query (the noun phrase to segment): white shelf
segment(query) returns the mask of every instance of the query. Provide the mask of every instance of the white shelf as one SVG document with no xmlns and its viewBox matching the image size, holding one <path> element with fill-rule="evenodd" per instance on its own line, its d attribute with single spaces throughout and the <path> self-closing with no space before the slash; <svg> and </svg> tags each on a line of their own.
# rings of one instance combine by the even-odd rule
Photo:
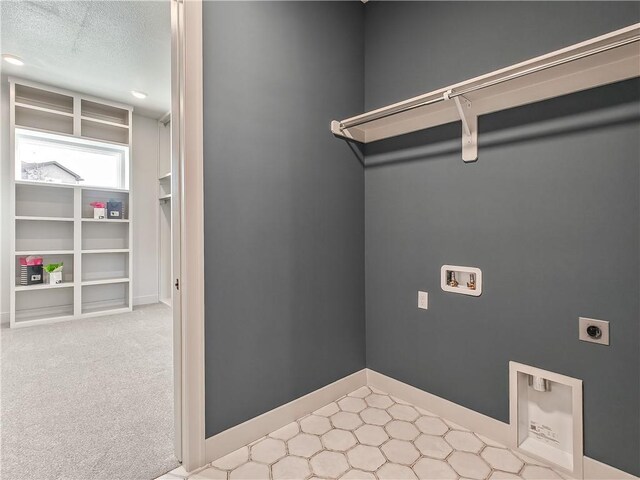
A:
<svg viewBox="0 0 640 480">
<path fill-rule="evenodd" d="M 75 318 L 73 314 L 47 315 L 41 315 L 37 316 L 25 315 L 16 313 L 16 320 L 12 327 L 13 328 L 17 328 L 40 325 L 56 323 L 71 320 Z"/>
<path fill-rule="evenodd" d="M 129 194 L 129 189 L 116 188 L 85 185 L 69 184 L 49 182 L 41 182 L 25 180 L 15 180 L 15 185 L 28 185 L 42 187 L 55 187 L 71 189 L 77 188 L 82 190 L 95 191 L 99 191 Z"/>
<path fill-rule="evenodd" d="M 81 282 L 82 286 L 99 285 L 113 284 L 120 283 L 126 283 L 130 281 L 129 278 L 107 278 L 109 279 L 90 280 Z"/>
<path fill-rule="evenodd" d="M 80 188 L 80 185 L 49 182 L 42 182 L 23 180 L 15 180 L 15 185 L 28 185 L 42 187 L 56 187 L 72 189 L 75 188 Z"/>
<path fill-rule="evenodd" d="M 131 309 L 122 303 L 121 305 L 115 306 L 107 306 L 83 307 L 83 312 L 80 316 L 80 318 L 86 318 L 105 315 L 110 314 L 116 314 L 125 313 L 131 311 Z"/>
<path fill-rule="evenodd" d="M 158 177 L 159 180 L 163 180 L 167 179 L 171 177 L 171 172 L 167 173 Z"/>
<path fill-rule="evenodd" d="M 86 254 L 94 254 L 115 253 L 129 253 L 131 249 L 92 249 L 88 250 L 82 250 L 81 253 Z"/>
<path fill-rule="evenodd" d="M 16 285 L 15 290 L 16 292 L 21 291 L 31 291 L 51 289 L 58 288 L 67 288 L 74 287 L 75 282 L 64 282 L 60 284 L 50 284 L 46 283 L 31 285 Z"/>
<path fill-rule="evenodd" d="M 38 106 L 20 102 L 15 102 L 15 106 L 17 107 L 29 109 L 41 112 L 64 116 L 67 117 L 73 117 L 73 113 L 67 112 L 62 111 L 50 108 Z"/>
<path fill-rule="evenodd" d="M 35 216 L 16 216 L 14 219 L 24 221 L 52 221 L 69 222 L 73 222 L 75 218 L 63 217 L 57 217 Z"/>
<path fill-rule="evenodd" d="M 463 126 L 463 160 L 470 161 L 477 159 L 477 116 L 486 114 L 640 76 L 640 23 L 487 74 L 391 105 L 356 116 L 331 123 L 331 129 L 334 134 L 363 143 L 368 143 L 444 124 L 462 120 Z"/>
<path fill-rule="evenodd" d="M 115 188 L 106 187 L 84 186 L 80 186 L 81 189 L 85 191 L 98 191 L 111 192 L 124 193 L 128 194 L 129 190 L 127 189 Z"/>
<path fill-rule="evenodd" d="M 167 200 L 171 199 L 171 194 L 167 194 L 159 196 L 159 200 Z"/>
<path fill-rule="evenodd" d="M 114 122 L 95 118 L 85 116 L 81 116 L 81 119 L 87 121 L 119 128 L 128 129 L 129 127 L 128 125 Z"/>
<path fill-rule="evenodd" d="M 74 250 L 34 250 L 32 251 L 15 251 L 15 255 L 25 256 L 34 255 L 74 255 Z"/>
<path fill-rule="evenodd" d="M 84 222 L 108 223 L 115 224 L 128 223 L 131 221 L 128 219 L 112 219 L 114 220 L 106 219 L 82 218 L 81 221 Z"/>
</svg>

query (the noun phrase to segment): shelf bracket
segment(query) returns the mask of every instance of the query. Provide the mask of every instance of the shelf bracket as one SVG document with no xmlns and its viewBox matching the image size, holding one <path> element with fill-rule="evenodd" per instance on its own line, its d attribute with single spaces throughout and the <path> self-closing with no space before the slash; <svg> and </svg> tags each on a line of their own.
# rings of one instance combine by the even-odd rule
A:
<svg viewBox="0 0 640 480">
<path fill-rule="evenodd" d="M 452 97 L 448 95 L 452 92 L 448 91 L 446 97 L 453 100 L 455 104 L 462 123 L 462 157 L 465 162 L 477 161 L 477 115 L 473 112 L 471 101 L 460 95 Z"/>
</svg>

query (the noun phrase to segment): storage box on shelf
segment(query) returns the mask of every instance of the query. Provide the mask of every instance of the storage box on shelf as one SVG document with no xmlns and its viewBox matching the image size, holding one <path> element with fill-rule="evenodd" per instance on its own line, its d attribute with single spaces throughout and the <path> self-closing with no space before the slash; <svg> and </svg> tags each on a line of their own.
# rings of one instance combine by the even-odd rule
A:
<svg viewBox="0 0 640 480">
<path fill-rule="evenodd" d="M 131 107 L 126 106 L 31 82 L 11 78 L 10 83 L 10 137 L 12 192 L 10 196 L 13 217 L 10 239 L 13 271 L 11 285 L 10 326 L 20 327 L 128 311 L 132 309 L 132 264 L 131 192 L 126 188 L 108 188 L 65 183 L 50 183 L 25 179 L 16 166 L 16 127 L 21 132 L 32 132 L 45 140 L 59 138 L 87 149 L 116 148 L 124 152 L 130 161 Z M 30 255 L 42 257 L 44 264 L 63 263 L 62 283 L 50 284 L 46 271 L 42 284 L 20 285 L 20 258 Z M 93 201 L 111 202 L 113 218 L 93 219 Z M 129 160 L 124 183 L 125 187 L 131 174 L 131 164 Z M 89 142 L 81 138 L 91 138 L 103 143 Z M 113 147 L 114 141 L 123 147 Z"/>
</svg>

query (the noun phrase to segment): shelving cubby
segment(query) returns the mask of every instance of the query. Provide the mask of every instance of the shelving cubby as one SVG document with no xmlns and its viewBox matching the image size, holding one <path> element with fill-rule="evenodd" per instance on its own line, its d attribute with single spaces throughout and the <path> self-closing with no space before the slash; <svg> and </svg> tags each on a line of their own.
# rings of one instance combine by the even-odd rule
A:
<svg viewBox="0 0 640 480">
<path fill-rule="evenodd" d="M 106 202 L 114 200 L 123 203 L 123 211 L 122 220 L 129 220 L 129 192 L 125 190 L 115 189 L 106 189 L 100 188 L 82 187 L 82 208 L 81 212 L 83 220 L 95 220 L 91 203 L 96 202 Z M 114 222 L 114 220 L 108 218 L 103 220 L 105 223 Z"/>
<path fill-rule="evenodd" d="M 16 182 L 15 189 L 15 215 L 22 217 L 46 217 L 65 218 L 71 220 L 74 218 L 74 188 L 70 186 L 66 186 L 62 187 L 31 182 Z"/>
<path fill-rule="evenodd" d="M 15 291 L 15 309 L 13 326 L 22 326 L 46 323 L 50 323 L 74 318 L 74 292 L 76 287 L 67 288 L 38 289 Z"/>
<path fill-rule="evenodd" d="M 59 253 L 33 253 L 42 257 L 44 264 L 57 263 L 63 263 L 62 287 L 71 286 L 74 284 L 74 251 Z M 48 284 L 48 274 L 44 271 L 44 283 L 32 285 L 20 285 L 19 278 L 20 265 L 19 258 L 26 255 L 16 252 L 14 263 L 16 275 L 14 282 L 16 291 L 22 291 L 42 289 L 53 288 L 62 288 L 59 286 Z"/>
<path fill-rule="evenodd" d="M 128 186 L 131 176 L 131 107 L 20 79 L 10 78 L 10 129 L 11 181 L 10 207 L 12 214 L 10 239 L 11 243 L 10 327 L 21 327 L 130 311 L 132 307 L 132 225 L 131 210 L 132 192 L 127 188 L 108 188 L 84 184 L 80 174 L 73 180 L 37 175 L 34 181 L 29 165 L 35 160 L 16 160 L 18 141 L 36 134 L 38 141 L 69 145 L 82 151 L 118 151 L 124 160 L 119 186 Z M 49 284 L 49 275 L 43 271 L 44 283 L 20 285 L 20 258 L 30 255 L 43 257 L 43 264 L 63 263 L 62 284 Z M 119 219 L 94 219 L 92 202 L 116 201 L 122 202 L 123 214 Z M 50 161 L 47 155 L 41 154 L 36 164 Z"/>
<path fill-rule="evenodd" d="M 74 222 L 68 221 L 34 220 L 28 220 L 16 219 L 15 230 L 15 246 L 17 251 L 38 251 L 45 253 L 49 251 L 70 250 L 74 250 Z"/>
<path fill-rule="evenodd" d="M 120 283 L 114 283 L 91 285 L 82 285 L 82 315 L 95 315 L 110 311 L 122 311 L 128 309 L 130 304 L 129 297 L 129 282 L 124 282 Z"/>
<path fill-rule="evenodd" d="M 129 224 L 121 222 L 114 222 L 108 220 L 99 222 L 82 222 L 82 250 L 99 250 L 128 249 L 129 245 Z"/>
<path fill-rule="evenodd" d="M 74 100 L 73 96 L 22 84 L 15 84 L 15 124 L 18 126 L 66 134 L 73 134 L 74 125 L 73 114 L 73 106 Z"/>
<path fill-rule="evenodd" d="M 107 253 L 83 253 L 81 279 L 83 284 L 113 280 L 129 280 L 129 255 L 125 252 L 111 252 Z"/>
</svg>

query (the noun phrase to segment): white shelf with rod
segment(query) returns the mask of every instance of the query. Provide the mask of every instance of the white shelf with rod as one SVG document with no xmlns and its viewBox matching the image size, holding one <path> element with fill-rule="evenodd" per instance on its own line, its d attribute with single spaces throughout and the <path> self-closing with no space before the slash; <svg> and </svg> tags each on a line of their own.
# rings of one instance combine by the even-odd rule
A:
<svg viewBox="0 0 640 480">
<path fill-rule="evenodd" d="M 159 141 L 158 148 L 159 152 L 157 169 L 158 174 L 158 290 L 160 302 L 171 305 L 173 284 L 172 261 L 172 233 L 171 229 L 172 221 L 172 184 L 171 137 L 171 118 L 169 112 L 158 123 L 158 137 Z"/>
<path fill-rule="evenodd" d="M 132 311 L 132 193 L 129 188 L 131 172 L 132 107 L 21 79 L 10 78 L 10 133 L 11 177 L 10 210 L 12 215 L 10 238 L 11 271 L 10 286 L 10 324 L 12 328 L 30 326 Z M 62 160 L 44 161 L 35 155 L 27 160 L 17 154 L 17 147 L 22 141 L 71 149 L 63 152 L 78 151 L 83 163 L 109 154 L 114 168 L 110 183 L 101 183 L 103 177 L 89 171 L 91 179 L 86 181 Z M 22 285 L 19 281 L 20 257 L 39 256 L 47 263 L 64 263 L 62 284 L 46 284 L 48 274 L 44 273 L 45 283 Z M 122 216 L 118 219 L 95 219 L 90 202 L 122 202 Z M 55 163 L 56 175 L 44 169 Z M 103 168 L 100 163 L 91 168 Z"/>
<path fill-rule="evenodd" d="M 462 121 L 462 156 L 465 161 L 477 160 L 477 116 L 548 99 L 640 76 L 640 23 L 630 26 L 511 66 L 425 94 L 353 117 L 331 123 L 331 130 L 336 135 L 364 143 L 372 142 L 457 121 Z"/>
</svg>

